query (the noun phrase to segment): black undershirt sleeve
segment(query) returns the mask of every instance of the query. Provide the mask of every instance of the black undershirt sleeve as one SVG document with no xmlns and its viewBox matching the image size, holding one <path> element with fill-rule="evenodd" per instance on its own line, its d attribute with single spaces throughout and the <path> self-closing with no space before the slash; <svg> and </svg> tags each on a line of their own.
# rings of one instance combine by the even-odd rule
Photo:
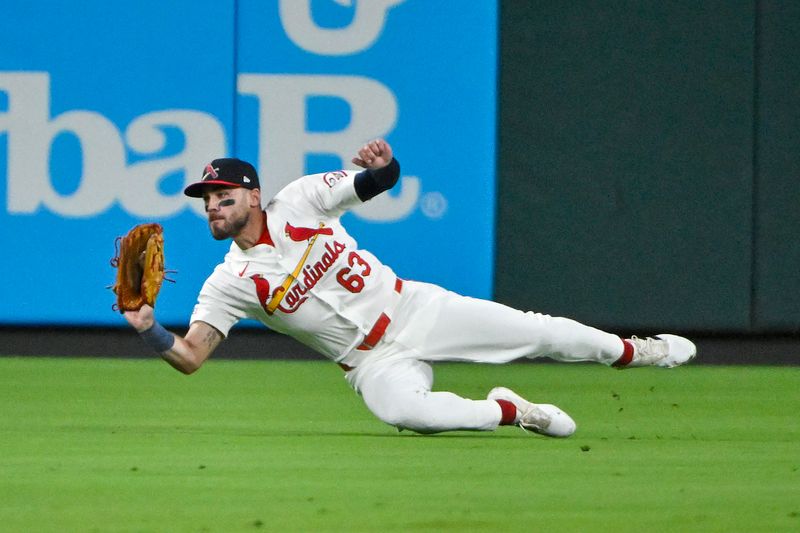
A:
<svg viewBox="0 0 800 533">
<path fill-rule="evenodd" d="M 366 201 L 391 188 L 397 183 L 400 175 L 400 167 L 398 162 L 394 157 L 387 166 L 376 170 L 367 169 L 357 174 L 354 179 L 354 185 L 356 193 L 360 200 Z"/>
</svg>

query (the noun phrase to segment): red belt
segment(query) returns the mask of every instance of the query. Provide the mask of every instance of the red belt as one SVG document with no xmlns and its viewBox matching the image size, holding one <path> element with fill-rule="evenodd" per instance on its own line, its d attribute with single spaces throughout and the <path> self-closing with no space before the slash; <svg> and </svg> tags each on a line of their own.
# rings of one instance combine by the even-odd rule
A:
<svg viewBox="0 0 800 533">
<path fill-rule="evenodd" d="M 369 350 L 375 347 L 384 335 L 387 328 L 392 321 L 386 313 L 381 313 L 370 331 L 365 337 L 361 344 L 356 348 L 359 350 Z M 397 277 L 394 289 L 396 293 L 401 293 L 403 283 L 401 279 Z"/>
<path fill-rule="evenodd" d="M 390 317 L 385 313 L 381 313 L 371 329 L 365 337 L 360 345 L 356 349 L 363 351 L 371 350 L 379 343 L 386 331 L 391 321 Z M 397 277 L 394 288 L 395 292 L 401 293 L 403 284 L 403 281 Z M 338 365 L 346 371 L 352 370 L 354 368 L 342 363 Z"/>
</svg>

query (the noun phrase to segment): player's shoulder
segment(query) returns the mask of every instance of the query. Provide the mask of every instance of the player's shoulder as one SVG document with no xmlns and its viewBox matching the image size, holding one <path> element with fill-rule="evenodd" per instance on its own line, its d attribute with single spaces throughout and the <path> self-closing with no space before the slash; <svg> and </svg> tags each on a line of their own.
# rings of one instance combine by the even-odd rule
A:
<svg viewBox="0 0 800 533">
<path fill-rule="evenodd" d="M 338 217 L 345 211 L 357 203 L 358 198 L 355 189 L 355 171 L 340 170 L 322 173 L 306 175 L 287 185 L 272 199 L 267 208 L 268 212 L 279 213 L 291 212 L 296 213 L 314 213 L 325 216 Z"/>
<path fill-rule="evenodd" d="M 226 253 L 221 262 L 217 264 L 209 276 L 209 278 L 223 278 L 226 273 L 230 270 L 229 265 L 240 260 L 239 254 L 235 251 L 235 243 L 233 243 L 231 249 Z"/>
<path fill-rule="evenodd" d="M 356 171 L 340 170 L 335 170 L 322 173 L 311 174 L 303 176 L 293 181 L 284 187 L 274 198 L 281 199 L 297 196 L 307 196 L 315 194 L 322 190 L 333 189 L 343 185 L 357 173 Z"/>
<path fill-rule="evenodd" d="M 241 265 L 249 260 L 238 247 L 235 243 L 232 243 L 231 249 L 225 255 L 221 262 L 218 263 L 207 277 L 204 286 L 222 288 L 226 287 L 232 283 L 238 282 L 237 277 L 237 271 L 241 269 Z"/>
<path fill-rule="evenodd" d="M 228 268 L 225 260 L 216 266 L 212 272 L 208 275 L 203 284 L 201 290 L 201 294 L 207 294 L 211 293 L 215 294 L 226 291 L 224 290 L 228 283 L 228 275 L 227 277 Z"/>
</svg>

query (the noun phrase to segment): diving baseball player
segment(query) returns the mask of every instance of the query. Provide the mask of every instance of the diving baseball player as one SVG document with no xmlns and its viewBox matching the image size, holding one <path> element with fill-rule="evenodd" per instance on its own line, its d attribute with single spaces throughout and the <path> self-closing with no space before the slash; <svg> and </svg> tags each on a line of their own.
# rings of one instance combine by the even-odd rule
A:
<svg viewBox="0 0 800 533">
<path fill-rule="evenodd" d="M 282 189 L 263 209 L 258 174 L 250 164 L 237 159 L 216 159 L 204 168 L 202 180 L 187 187 L 184 193 L 203 200 L 212 236 L 217 240 L 232 239 L 231 249 L 202 286 L 185 338 L 167 331 L 155 320 L 152 306 L 125 312 L 125 317 L 147 343 L 178 371 L 191 374 L 204 363 L 238 320 L 252 318 L 311 347 L 341 366 L 350 385 L 360 394 L 369 410 L 385 423 L 424 434 L 453 430 L 494 430 L 499 425 L 516 425 L 547 436 L 567 437 L 577 429 L 573 419 L 554 405 L 532 403 L 503 386 L 492 389 L 486 399 L 470 400 L 449 392 L 433 392 L 432 361 L 504 363 L 521 358 L 549 357 L 562 362 L 593 361 L 619 367 L 653 366 L 674 367 L 695 358 L 696 348 L 690 340 L 674 335 L 625 339 L 567 319 L 513 309 L 494 302 L 462 296 L 431 284 L 401 279 L 369 251 L 360 248 L 339 221 L 347 210 L 394 187 L 401 173 L 389 143 L 377 139 L 363 146 L 352 162 L 365 170 L 332 172 L 303 176 Z"/>
</svg>

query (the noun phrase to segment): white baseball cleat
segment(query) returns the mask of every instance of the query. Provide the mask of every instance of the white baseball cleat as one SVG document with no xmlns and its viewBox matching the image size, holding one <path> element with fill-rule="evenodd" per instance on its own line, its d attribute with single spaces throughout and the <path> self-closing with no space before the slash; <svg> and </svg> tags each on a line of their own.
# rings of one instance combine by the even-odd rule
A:
<svg viewBox="0 0 800 533">
<path fill-rule="evenodd" d="M 535 404 L 526 400 L 508 388 L 502 387 L 496 387 L 491 390 L 487 396 L 487 400 L 505 400 L 510 402 L 517 408 L 517 415 L 516 424 L 525 429 L 540 434 L 553 437 L 568 437 L 576 431 L 576 425 L 572 418 L 557 407 L 550 404 Z"/>
<path fill-rule="evenodd" d="M 626 340 L 633 344 L 634 348 L 633 358 L 629 364 L 619 368 L 631 367 L 654 366 L 670 368 L 684 364 L 696 357 L 696 346 L 689 340 L 680 336 L 669 334 L 660 334 L 654 337 L 640 338 L 633 336 Z"/>
</svg>

